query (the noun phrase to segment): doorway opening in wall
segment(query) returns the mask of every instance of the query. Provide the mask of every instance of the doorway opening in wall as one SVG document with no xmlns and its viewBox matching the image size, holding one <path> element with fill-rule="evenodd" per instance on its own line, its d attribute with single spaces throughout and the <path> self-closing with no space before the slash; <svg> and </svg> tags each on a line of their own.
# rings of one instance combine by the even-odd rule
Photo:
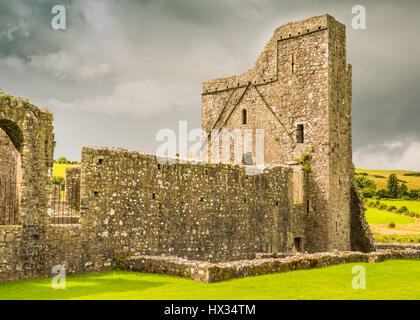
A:
<svg viewBox="0 0 420 320">
<path fill-rule="evenodd" d="M 21 187 L 21 151 L 23 140 L 23 135 L 19 127 L 14 122 L 7 120 L 0 120 L 0 225 L 14 225 L 19 224 L 19 211 Z"/>
<path fill-rule="evenodd" d="M 303 252 L 302 239 L 303 238 L 294 238 L 294 247 L 295 251 L 299 252 Z"/>
</svg>

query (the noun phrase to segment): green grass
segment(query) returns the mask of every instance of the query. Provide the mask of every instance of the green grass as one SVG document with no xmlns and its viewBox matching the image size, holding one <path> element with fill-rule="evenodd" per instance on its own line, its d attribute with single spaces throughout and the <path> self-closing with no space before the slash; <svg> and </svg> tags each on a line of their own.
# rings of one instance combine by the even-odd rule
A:
<svg viewBox="0 0 420 320">
<path fill-rule="evenodd" d="M 407 207 L 409 211 L 414 211 L 412 212 L 420 213 L 420 201 L 400 200 L 387 200 L 381 199 L 380 201 L 381 205 L 382 203 L 387 205 L 388 207 L 390 206 L 394 206 L 398 208 L 405 206 Z"/>
<path fill-rule="evenodd" d="M 412 218 L 407 216 L 401 215 L 395 213 L 389 212 L 383 210 L 379 210 L 374 208 L 367 208 L 366 215 L 367 222 L 370 224 L 388 224 L 392 222 L 396 223 L 397 225 L 406 224 L 411 224 L 415 222 L 415 219 Z"/>
<path fill-rule="evenodd" d="M 211 284 L 206 284 L 184 279 L 162 275 L 136 273 L 119 271 L 85 275 L 67 276 L 66 290 L 54 290 L 51 286 L 51 279 L 26 280 L 0 284 L 0 299 L 167 299 L 171 300 L 184 299 L 420 299 L 420 258 L 409 260 L 394 260 L 377 263 L 355 263 L 332 266 L 318 269 L 304 270 L 238 279 Z M 356 265 L 363 265 L 366 269 L 366 290 L 356 290 L 352 288 L 352 267 Z"/>
<path fill-rule="evenodd" d="M 407 243 L 420 243 L 420 234 L 404 235 L 392 235 L 374 234 L 375 241 L 378 242 L 385 242 L 390 243 L 388 242 Z"/>
<path fill-rule="evenodd" d="M 360 169 L 356 169 L 355 172 L 358 173 L 366 173 L 369 175 L 366 177 L 372 180 L 377 184 L 377 190 L 381 189 L 386 187 L 388 178 L 392 173 L 396 174 L 398 179 L 401 180 L 406 181 L 408 189 L 420 189 L 420 176 L 403 176 L 407 173 L 413 173 L 417 171 L 392 170 L 376 170 Z M 374 175 L 382 176 L 386 178 L 380 178 L 374 177 Z"/>
<path fill-rule="evenodd" d="M 53 176 L 61 177 L 65 178 L 65 170 L 67 167 L 71 167 L 76 165 L 74 164 L 62 164 L 54 163 L 53 166 Z"/>
</svg>

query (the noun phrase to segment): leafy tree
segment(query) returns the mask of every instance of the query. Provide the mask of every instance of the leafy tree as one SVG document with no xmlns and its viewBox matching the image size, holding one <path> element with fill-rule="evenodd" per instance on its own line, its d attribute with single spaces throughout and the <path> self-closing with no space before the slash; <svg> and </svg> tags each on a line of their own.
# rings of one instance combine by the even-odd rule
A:
<svg viewBox="0 0 420 320">
<path fill-rule="evenodd" d="M 69 162 L 68 161 L 65 157 L 59 157 L 57 161 L 57 163 L 61 164 L 65 164 Z"/>
<path fill-rule="evenodd" d="M 400 198 L 405 195 L 407 194 L 408 190 L 407 185 L 404 183 L 402 183 L 402 184 L 398 186 L 398 195 Z"/>
<path fill-rule="evenodd" d="M 410 190 L 409 195 L 410 199 L 415 200 L 417 200 L 419 197 L 419 191 L 415 190 Z"/>
<path fill-rule="evenodd" d="M 53 175 L 52 183 L 56 185 L 60 185 L 62 191 L 63 190 L 64 190 L 65 185 L 65 181 L 64 177 L 54 176 Z"/>
<path fill-rule="evenodd" d="M 387 189 L 388 193 L 391 198 L 397 198 L 398 196 L 398 179 L 396 175 L 397 174 L 391 174 L 388 179 L 387 185 Z"/>
<path fill-rule="evenodd" d="M 377 191 L 376 194 L 379 198 L 387 198 L 389 197 L 389 193 L 387 189 L 381 189 Z"/>
<path fill-rule="evenodd" d="M 360 192 L 363 198 L 370 198 L 374 196 L 375 194 L 376 189 L 376 185 L 374 181 L 369 179 L 364 176 L 356 176 L 354 180 L 356 186 Z"/>
</svg>

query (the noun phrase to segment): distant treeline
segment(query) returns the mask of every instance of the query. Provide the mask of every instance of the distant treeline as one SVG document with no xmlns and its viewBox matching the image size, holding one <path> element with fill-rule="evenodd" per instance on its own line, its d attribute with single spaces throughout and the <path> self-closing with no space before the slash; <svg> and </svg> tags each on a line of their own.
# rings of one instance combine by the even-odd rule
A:
<svg viewBox="0 0 420 320">
<path fill-rule="evenodd" d="M 356 186 L 361 194 L 363 198 L 370 198 L 374 197 L 377 199 L 387 198 L 398 199 L 398 198 L 406 200 L 418 200 L 420 197 L 420 190 L 408 190 L 406 183 L 406 181 L 400 180 L 397 178 L 396 174 L 392 174 L 388 177 L 387 184 L 386 188 L 381 189 L 377 190 L 375 182 L 371 180 L 366 177 L 367 174 L 358 174 L 354 180 Z"/>
</svg>

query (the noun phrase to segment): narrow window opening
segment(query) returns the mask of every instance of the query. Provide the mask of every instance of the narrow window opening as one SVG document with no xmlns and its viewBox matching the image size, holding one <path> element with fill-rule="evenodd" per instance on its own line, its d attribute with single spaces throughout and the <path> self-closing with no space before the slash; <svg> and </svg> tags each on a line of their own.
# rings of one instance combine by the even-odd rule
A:
<svg viewBox="0 0 420 320">
<path fill-rule="evenodd" d="M 152 199 L 156 199 L 156 197 L 155 193 L 152 193 Z"/>
<path fill-rule="evenodd" d="M 275 206 L 278 206 L 279 204 L 279 202 L 277 200 L 275 203 Z"/>
<path fill-rule="evenodd" d="M 248 202 L 247 201 L 245 197 L 244 199 L 244 203 Z"/>
<path fill-rule="evenodd" d="M 161 165 L 159 163 L 157 166 L 158 170 L 161 170 Z"/>
<path fill-rule="evenodd" d="M 247 111 L 248 110 L 244 109 L 242 111 L 242 124 L 245 125 L 247 124 Z"/>
<path fill-rule="evenodd" d="M 296 71 L 296 66 L 295 68 L 296 63 L 296 59 L 295 54 L 292 54 L 291 61 L 292 73 L 293 75 Z"/>
<path fill-rule="evenodd" d="M 336 232 L 338 232 L 338 222 L 336 222 Z"/>
<path fill-rule="evenodd" d="M 201 197 L 200 200 L 200 202 L 203 202 L 204 200 L 205 199 Z"/>
<path fill-rule="evenodd" d="M 303 143 L 304 141 L 304 128 L 303 124 L 298 124 L 297 127 L 296 131 L 296 135 L 297 143 Z"/>
<path fill-rule="evenodd" d="M 98 160 L 98 164 L 102 164 L 104 159 L 100 158 Z"/>
<path fill-rule="evenodd" d="M 308 216 L 310 212 L 310 202 L 308 199 L 306 202 L 306 209 Z"/>
<path fill-rule="evenodd" d="M 300 252 L 302 252 L 302 238 L 294 238 L 294 247 L 295 251 Z"/>
</svg>

